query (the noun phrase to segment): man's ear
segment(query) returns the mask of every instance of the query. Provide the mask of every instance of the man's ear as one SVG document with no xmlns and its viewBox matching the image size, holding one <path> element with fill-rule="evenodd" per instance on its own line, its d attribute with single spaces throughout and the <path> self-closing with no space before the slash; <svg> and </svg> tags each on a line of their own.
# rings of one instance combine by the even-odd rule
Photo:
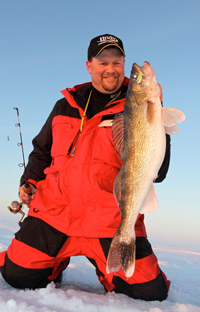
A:
<svg viewBox="0 0 200 312">
<path fill-rule="evenodd" d="M 91 74 L 91 61 L 90 63 L 87 59 L 86 64 L 86 66 L 89 74 Z"/>
</svg>

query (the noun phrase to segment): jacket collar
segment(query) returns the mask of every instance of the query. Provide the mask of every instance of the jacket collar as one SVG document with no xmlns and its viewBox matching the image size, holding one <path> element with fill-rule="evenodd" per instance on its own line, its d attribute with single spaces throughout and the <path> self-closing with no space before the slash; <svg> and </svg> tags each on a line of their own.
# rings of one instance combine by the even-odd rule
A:
<svg viewBox="0 0 200 312">
<path fill-rule="evenodd" d="M 61 91 L 61 92 L 71 106 L 79 109 L 79 112 L 82 117 L 84 107 L 81 107 L 81 103 L 79 106 L 75 99 L 79 97 L 83 98 L 83 104 L 84 106 L 86 102 L 90 92 L 92 84 L 91 82 L 88 82 L 83 84 L 77 85 L 72 88 L 67 88 Z M 113 114 L 124 110 L 124 103 L 125 95 L 122 95 L 122 97 L 113 102 L 106 106 L 104 110 L 97 114 L 97 116 L 101 116 L 107 114 Z M 126 76 L 123 83 L 123 85 L 124 85 L 128 87 L 129 81 L 129 80 Z"/>
</svg>

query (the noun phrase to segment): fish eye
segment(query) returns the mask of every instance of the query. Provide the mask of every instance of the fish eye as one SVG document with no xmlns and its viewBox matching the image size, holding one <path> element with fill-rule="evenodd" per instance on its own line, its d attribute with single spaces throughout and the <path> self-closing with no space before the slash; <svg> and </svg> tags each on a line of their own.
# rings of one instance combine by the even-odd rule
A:
<svg viewBox="0 0 200 312">
<path fill-rule="evenodd" d="M 136 75 L 136 74 L 132 76 L 134 78 L 132 79 L 137 79 L 138 75 Z"/>
</svg>

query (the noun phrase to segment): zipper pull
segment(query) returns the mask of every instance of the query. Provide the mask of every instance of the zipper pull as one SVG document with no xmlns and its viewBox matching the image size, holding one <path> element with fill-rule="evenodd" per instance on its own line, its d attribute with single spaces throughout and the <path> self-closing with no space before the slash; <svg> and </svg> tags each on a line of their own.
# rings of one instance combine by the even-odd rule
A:
<svg viewBox="0 0 200 312">
<path fill-rule="evenodd" d="M 73 157 L 75 153 L 76 148 L 79 140 L 80 134 L 79 132 L 79 134 L 73 149 L 70 155 L 70 157 Z"/>
</svg>

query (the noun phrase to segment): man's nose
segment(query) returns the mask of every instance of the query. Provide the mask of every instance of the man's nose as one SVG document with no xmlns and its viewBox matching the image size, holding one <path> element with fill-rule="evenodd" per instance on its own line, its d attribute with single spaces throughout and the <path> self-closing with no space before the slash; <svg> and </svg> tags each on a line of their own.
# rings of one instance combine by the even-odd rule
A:
<svg viewBox="0 0 200 312">
<path fill-rule="evenodd" d="M 111 64 L 108 64 L 106 68 L 106 72 L 110 72 L 108 73 L 113 72 L 111 73 L 115 72 L 115 68 L 114 64 L 110 63 Z"/>
</svg>

